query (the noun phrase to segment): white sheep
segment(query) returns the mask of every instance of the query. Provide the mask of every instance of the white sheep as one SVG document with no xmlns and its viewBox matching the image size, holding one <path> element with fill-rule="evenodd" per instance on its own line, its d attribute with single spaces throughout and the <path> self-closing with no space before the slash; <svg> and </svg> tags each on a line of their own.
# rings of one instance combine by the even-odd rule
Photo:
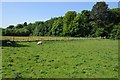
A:
<svg viewBox="0 0 120 80">
<path fill-rule="evenodd" d="M 9 41 L 5 42 L 9 45 L 11 45 L 13 44 Z"/>
<path fill-rule="evenodd" d="M 42 45 L 43 44 L 42 41 L 40 41 L 36 44 L 38 45 Z"/>
</svg>

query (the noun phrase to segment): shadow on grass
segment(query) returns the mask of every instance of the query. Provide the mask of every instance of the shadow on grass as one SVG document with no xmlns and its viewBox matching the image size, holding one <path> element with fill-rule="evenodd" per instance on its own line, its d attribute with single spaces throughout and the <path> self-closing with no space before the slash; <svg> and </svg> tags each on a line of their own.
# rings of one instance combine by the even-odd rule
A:
<svg viewBox="0 0 120 80">
<path fill-rule="evenodd" d="M 8 44 L 6 43 L 10 40 L 0 40 L 0 47 L 3 47 L 1 46 L 6 47 L 29 47 L 29 45 L 19 44 L 18 43 L 14 41 L 10 41 L 11 43 L 12 44 Z"/>
</svg>

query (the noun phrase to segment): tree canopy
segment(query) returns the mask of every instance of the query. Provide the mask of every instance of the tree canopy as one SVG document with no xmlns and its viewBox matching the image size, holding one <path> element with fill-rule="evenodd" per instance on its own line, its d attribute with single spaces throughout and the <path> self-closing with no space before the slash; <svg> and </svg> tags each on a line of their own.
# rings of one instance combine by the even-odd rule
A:
<svg viewBox="0 0 120 80">
<path fill-rule="evenodd" d="M 77 13 L 76 11 L 70 11 L 66 12 L 64 16 L 56 17 L 50 19 L 46 21 L 37 21 L 33 23 L 29 23 L 25 22 L 22 24 L 13 25 L 9 25 L 7 28 L 3 29 L 2 30 L 2 35 L 5 36 L 64 36 L 81 37 L 104 37 L 114 39 L 120 39 L 120 8 L 117 8 L 109 9 L 107 4 L 104 2 L 97 2 L 93 7 L 91 11 L 87 10 L 83 10 L 83 11 Z"/>
</svg>

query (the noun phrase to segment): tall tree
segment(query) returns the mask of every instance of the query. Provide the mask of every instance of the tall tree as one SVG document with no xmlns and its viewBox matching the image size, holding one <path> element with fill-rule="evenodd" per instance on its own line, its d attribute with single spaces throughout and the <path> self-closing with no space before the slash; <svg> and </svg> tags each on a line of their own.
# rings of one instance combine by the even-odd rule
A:
<svg viewBox="0 0 120 80">
<path fill-rule="evenodd" d="M 44 22 L 38 21 L 37 20 L 34 24 L 35 28 L 33 32 L 34 37 L 35 36 L 39 36 L 40 30 L 42 26 L 40 25 L 44 24 Z"/>
<path fill-rule="evenodd" d="M 26 26 L 25 27 L 28 31 L 29 29 L 30 35 L 33 35 L 33 32 L 35 28 L 34 24 L 30 23 Z"/>
<path fill-rule="evenodd" d="M 71 26 L 71 22 L 73 21 L 77 14 L 75 11 L 68 11 L 65 15 L 63 19 L 63 34 L 66 36 L 70 36 L 70 31 L 72 27 Z"/>
<path fill-rule="evenodd" d="M 114 25 L 110 35 L 111 40 L 112 39 L 120 39 L 120 22 L 118 25 Z"/>
<path fill-rule="evenodd" d="M 91 13 L 90 18 L 91 16 L 91 19 L 95 22 L 95 26 L 91 26 L 93 27 L 93 31 L 92 29 L 93 33 L 92 35 L 97 36 L 95 37 L 100 36 L 106 36 L 106 38 L 108 34 L 107 33 L 105 30 L 106 30 L 106 25 L 110 24 L 109 23 L 109 10 L 108 5 L 104 2 L 97 2 L 93 7 Z"/>
<path fill-rule="evenodd" d="M 114 9 L 110 9 L 109 12 L 109 23 L 111 23 L 118 24 L 120 21 L 120 8 L 112 8 Z"/>
<path fill-rule="evenodd" d="M 87 37 L 90 33 L 91 31 L 91 27 L 89 23 L 90 21 L 90 11 L 86 10 L 83 10 L 81 13 L 81 21 L 82 19 L 81 23 L 80 23 L 83 30 L 82 33 L 81 33 L 83 37 Z"/>
<path fill-rule="evenodd" d="M 104 2 L 97 2 L 93 7 L 91 13 L 91 18 L 94 20 L 106 21 L 106 20 L 108 17 L 108 9 L 109 11 L 108 5 Z"/>
<path fill-rule="evenodd" d="M 10 26 L 6 28 L 10 29 L 14 28 L 14 25 L 8 25 Z"/>
<path fill-rule="evenodd" d="M 63 28 L 63 17 L 58 17 L 58 20 L 55 20 L 52 26 L 52 30 L 51 28 L 52 32 L 52 35 L 57 36 L 62 36 Z"/>
<path fill-rule="evenodd" d="M 44 32 L 46 36 L 48 36 L 52 35 L 52 29 L 51 31 L 52 27 L 52 26 L 54 22 L 55 21 L 59 18 L 56 17 L 55 18 L 51 18 L 51 19 L 46 21 L 44 24 Z"/>
<path fill-rule="evenodd" d="M 71 23 L 70 27 L 71 26 L 72 27 L 70 31 L 72 37 L 75 36 L 80 36 L 80 32 L 81 26 L 80 25 L 82 21 L 81 18 L 81 13 L 78 13 L 77 15 Z"/>
<path fill-rule="evenodd" d="M 27 26 L 27 22 L 24 22 L 23 26 Z"/>
<path fill-rule="evenodd" d="M 23 28 L 23 25 L 21 24 L 17 24 L 16 28 Z"/>
</svg>

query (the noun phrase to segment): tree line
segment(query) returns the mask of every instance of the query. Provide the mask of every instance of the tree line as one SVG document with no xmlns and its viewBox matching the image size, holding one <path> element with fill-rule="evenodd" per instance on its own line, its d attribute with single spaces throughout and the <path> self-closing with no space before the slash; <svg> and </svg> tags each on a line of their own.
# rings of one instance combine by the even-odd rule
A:
<svg viewBox="0 0 120 80">
<path fill-rule="evenodd" d="M 79 13 L 78 13 L 75 11 L 69 11 L 63 16 L 51 18 L 50 20 L 44 21 L 36 21 L 35 23 L 31 23 L 27 24 L 27 22 L 25 22 L 22 24 L 17 24 L 16 26 L 12 25 L 9 25 L 7 28 L 3 29 L 2 27 L 2 35 L 5 36 L 63 36 L 80 37 L 104 37 L 110 39 L 120 39 L 120 8 L 117 8 L 109 9 L 107 4 L 104 2 L 97 2 L 93 7 L 91 11 L 87 10 L 84 10 Z"/>
</svg>

